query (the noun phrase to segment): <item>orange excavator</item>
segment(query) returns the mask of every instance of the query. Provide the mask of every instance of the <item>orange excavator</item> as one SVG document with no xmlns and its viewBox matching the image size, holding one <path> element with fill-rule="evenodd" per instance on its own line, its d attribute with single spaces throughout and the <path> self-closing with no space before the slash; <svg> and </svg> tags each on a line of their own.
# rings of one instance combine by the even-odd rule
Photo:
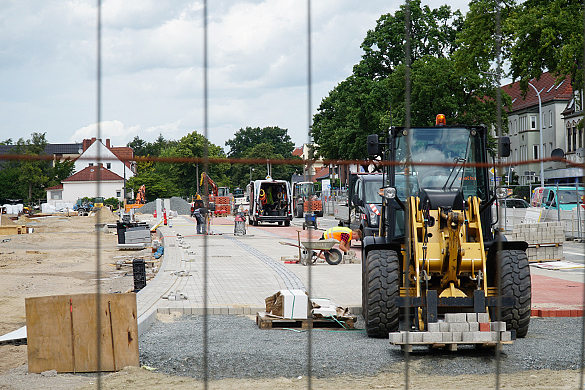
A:
<svg viewBox="0 0 585 390">
<path fill-rule="evenodd" d="M 204 188 L 203 193 L 203 198 L 209 210 L 213 210 L 214 214 L 220 216 L 229 215 L 231 212 L 230 196 L 224 196 L 223 192 L 221 197 L 219 195 L 219 188 L 214 181 L 210 178 L 206 172 L 203 172 L 201 175 L 200 186 Z"/>
<path fill-rule="evenodd" d="M 128 203 L 125 198 L 124 203 L 124 208 L 125 212 L 129 212 L 129 210 L 139 208 L 146 203 L 145 190 L 145 185 L 142 185 L 139 190 L 136 196 L 136 200 L 132 203 Z"/>
</svg>

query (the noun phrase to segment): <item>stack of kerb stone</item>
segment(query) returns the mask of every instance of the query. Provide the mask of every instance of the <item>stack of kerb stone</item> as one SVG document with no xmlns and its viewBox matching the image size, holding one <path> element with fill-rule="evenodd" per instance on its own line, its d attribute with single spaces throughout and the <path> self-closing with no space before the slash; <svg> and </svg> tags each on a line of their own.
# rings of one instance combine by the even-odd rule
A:
<svg viewBox="0 0 585 390">
<path fill-rule="evenodd" d="M 506 330 L 506 322 L 489 322 L 489 317 L 488 313 L 446 313 L 444 322 L 428 323 L 428 331 L 424 332 L 408 332 L 408 344 L 435 344 L 448 343 L 467 344 L 507 342 L 512 341 L 511 332 Z M 407 331 L 390 333 L 390 344 L 406 344 L 407 340 Z"/>
<path fill-rule="evenodd" d="M 540 222 L 542 223 L 520 224 L 515 224 L 511 238 L 512 241 L 523 241 L 527 242 L 529 246 L 526 252 L 529 261 L 544 261 L 559 260 L 563 258 L 563 251 L 562 244 L 565 239 L 565 232 L 562 222 Z"/>
</svg>

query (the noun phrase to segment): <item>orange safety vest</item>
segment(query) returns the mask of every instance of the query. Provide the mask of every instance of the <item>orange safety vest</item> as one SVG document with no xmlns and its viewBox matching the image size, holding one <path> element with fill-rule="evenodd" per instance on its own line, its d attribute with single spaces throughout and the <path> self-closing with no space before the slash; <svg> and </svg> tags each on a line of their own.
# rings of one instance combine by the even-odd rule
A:
<svg viewBox="0 0 585 390">
<path fill-rule="evenodd" d="M 352 234 L 352 229 L 345 227 L 341 227 L 337 226 L 339 227 L 334 227 L 327 230 L 323 233 L 323 238 L 326 239 L 333 238 L 341 242 L 342 241 L 341 236 L 344 232 L 345 233 L 349 235 L 349 237 L 348 241 L 351 240 Z"/>
</svg>

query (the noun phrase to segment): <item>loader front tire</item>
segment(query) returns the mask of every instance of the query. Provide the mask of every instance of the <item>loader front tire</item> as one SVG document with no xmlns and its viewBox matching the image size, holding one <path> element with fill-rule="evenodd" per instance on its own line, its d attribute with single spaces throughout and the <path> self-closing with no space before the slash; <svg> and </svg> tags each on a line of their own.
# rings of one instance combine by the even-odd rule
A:
<svg viewBox="0 0 585 390">
<path fill-rule="evenodd" d="M 502 307 L 501 312 L 501 321 L 506 322 L 508 330 L 516 330 L 516 338 L 522 338 L 526 336 L 529 326 L 531 311 L 531 281 L 529 263 L 525 251 L 519 250 L 504 250 L 500 252 L 501 260 L 501 282 L 502 296 L 512 296 L 516 298 L 516 304 L 512 307 Z M 493 308 L 490 313 L 494 322 L 496 319 L 496 308 Z"/>
<path fill-rule="evenodd" d="M 362 285 L 363 289 L 363 315 L 365 320 L 367 333 L 369 337 L 378 338 L 388 338 L 388 334 L 398 330 L 399 322 L 399 309 L 396 305 L 396 299 L 399 295 L 400 273 L 399 260 L 395 251 L 389 250 L 373 250 L 368 253 L 365 263 Z"/>
</svg>

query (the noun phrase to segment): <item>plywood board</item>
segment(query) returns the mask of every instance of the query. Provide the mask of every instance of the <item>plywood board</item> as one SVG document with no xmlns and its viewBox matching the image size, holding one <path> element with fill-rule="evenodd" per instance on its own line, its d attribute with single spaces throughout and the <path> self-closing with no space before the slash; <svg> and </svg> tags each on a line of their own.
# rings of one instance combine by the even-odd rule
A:
<svg viewBox="0 0 585 390">
<path fill-rule="evenodd" d="M 130 365 L 138 367 L 138 336 L 136 298 L 135 294 L 102 294 L 99 302 L 95 293 L 63 296 L 32 298 L 27 298 L 27 326 L 29 326 L 29 310 L 31 314 L 31 321 L 37 317 L 42 319 L 42 327 L 37 320 L 32 334 L 29 327 L 29 372 L 39 372 L 54 369 L 60 372 L 77 372 L 116 371 Z"/>
</svg>

